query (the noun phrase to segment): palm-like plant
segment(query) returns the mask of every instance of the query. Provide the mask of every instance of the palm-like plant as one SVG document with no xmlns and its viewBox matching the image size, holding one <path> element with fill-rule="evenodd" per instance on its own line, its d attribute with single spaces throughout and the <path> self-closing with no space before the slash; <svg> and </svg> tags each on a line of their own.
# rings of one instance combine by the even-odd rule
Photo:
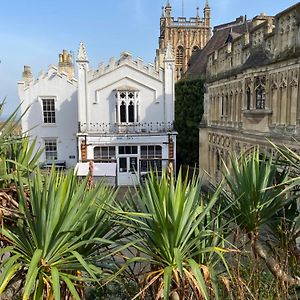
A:
<svg viewBox="0 0 300 300">
<path fill-rule="evenodd" d="M 280 212 L 290 205 L 294 198 L 286 195 L 288 179 L 289 174 L 285 168 L 278 168 L 277 164 L 273 162 L 272 157 L 268 157 L 262 154 L 258 148 L 254 148 L 252 152 L 243 154 L 240 157 L 232 156 L 230 169 L 225 166 L 225 170 L 224 177 L 228 187 L 229 193 L 223 192 L 223 204 L 230 207 L 231 214 L 235 216 L 237 224 L 250 238 L 254 253 L 264 259 L 271 272 L 278 278 L 292 286 L 300 284 L 300 278 L 295 276 L 291 276 L 283 269 L 278 261 L 267 251 L 264 243 L 266 232 L 274 229 L 274 225 L 278 223 L 278 219 Z"/>
<path fill-rule="evenodd" d="M 36 144 L 34 140 L 30 143 L 28 136 L 23 136 L 20 132 L 20 121 L 23 115 L 18 116 L 19 110 L 19 106 L 6 120 L 0 124 L 0 187 L 3 188 L 8 187 L 12 184 L 17 172 L 18 172 L 21 177 L 26 178 L 28 171 L 33 171 L 37 167 L 39 158 L 42 150 L 35 152 L 35 148 Z M 0 117 L 3 112 L 4 106 L 4 101 L 0 103 Z"/>
<path fill-rule="evenodd" d="M 216 264 L 221 260 L 226 264 L 223 254 L 227 251 L 224 247 L 224 240 L 222 236 L 222 225 L 220 221 L 220 211 L 214 209 L 220 190 L 205 202 L 201 195 L 201 184 L 198 178 L 194 177 L 192 181 L 188 181 L 188 176 L 183 180 L 180 172 L 176 182 L 173 178 L 169 179 L 165 173 L 160 179 L 151 172 L 149 179 L 143 188 L 139 190 L 137 197 L 131 199 L 131 212 L 122 212 L 129 222 L 128 228 L 132 228 L 136 251 L 141 254 L 140 260 L 151 267 L 143 277 L 141 291 L 136 297 L 143 294 L 150 286 L 155 294 L 155 299 L 174 297 L 181 299 L 186 299 L 192 296 L 202 299 L 210 299 L 211 294 L 217 295 L 217 275 Z"/>
<path fill-rule="evenodd" d="M 122 233 L 119 227 L 114 227 L 106 209 L 114 197 L 114 192 L 102 185 L 97 185 L 94 189 L 89 189 L 87 181 L 78 182 L 77 177 L 70 172 L 66 175 L 59 174 L 53 169 L 45 179 L 41 176 L 39 171 L 30 177 L 29 198 L 21 184 L 19 188 L 19 217 L 13 225 L 4 225 L 0 230 L 0 234 L 7 245 L 0 253 L 9 253 L 8 258 L 1 263 L 0 288 L 0 295 L 10 282 L 17 279 L 23 281 L 23 299 L 64 299 L 69 292 L 75 299 L 80 299 L 80 291 L 85 281 L 90 280 L 98 281 L 104 273 L 103 265 L 107 269 L 114 266 L 106 263 L 109 255 L 114 253 L 117 247 L 116 243 Z"/>
<path fill-rule="evenodd" d="M 229 189 L 230 194 L 223 193 L 224 197 L 225 205 L 231 207 L 231 211 L 236 218 L 238 225 L 248 233 L 257 233 L 262 226 L 272 220 L 273 216 L 286 205 L 289 200 L 285 198 L 283 192 L 285 188 L 283 184 L 287 179 L 288 173 L 284 171 L 280 172 L 274 163 L 271 157 L 266 157 L 260 153 L 259 148 L 255 148 L 251 153 L 243 153 L 241 157 L 231 156 L 231 168 L 225 167 L 224 177 Z"/>
</svg>

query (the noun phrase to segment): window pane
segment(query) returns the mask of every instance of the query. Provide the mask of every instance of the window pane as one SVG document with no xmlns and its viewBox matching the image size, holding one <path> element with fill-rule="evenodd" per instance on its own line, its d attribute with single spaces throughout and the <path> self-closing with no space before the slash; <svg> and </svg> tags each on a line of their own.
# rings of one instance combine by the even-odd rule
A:
<svg viewBox="0 0 300 300">
<path fill-rule="evenodd" d="M 148 162 L 144 160 L 142 161 L 141 162 L 141 172 L 147 172 L 148 170 Z"/>
<path fill-rule="evenodd" d="M 119 154 L 125 154 L 125 147 L 123 146 L 119 146 Z"/>
<path fill-rule="evenodd" d="M 161 158 L 162 156 L 162 147 L 160 146 L 155 146 L 155 157 L 157 158 Z"/>
<path fill-rule="evenodd" d="M 108 158 L 108 147 L 102 147 L 102 158 Z"/>
<path fill-rule="evenodd" d="M 134 121 L 134 106 L 132 102 L 131 101 L 128 107 L 128 122 L 129 122 L 133 123 Z"/>
<path fill-rule="evenodd" d="M 94 159 L 100 158 L 101 157 L 101 153 L 100 149 L 102 148 L 99 147 L 95 147 L 94 150 Z"/>
<path fill-rule="evenodd" d="M 153 158 L 154 156 L 154 146 L 148 146 L 148 158 Z"/>
<path fill-rule="evenodd" d="M 126 172 L 127 172 L 127 158 L 125 157 L 123 158 L 119 158 L 119 170 L 121 173 Z"/>
<path fill-rule="evenodd" d="M 138 152 L 137 146 L 132 146 L 132 154 L 137 154 Z"/>
<path fill-rule="evenodd" d="M 125 154 L 131 154 L 131 146 L 126 146 L 125 149 Z"/>
<path fill-rule="evenodd" d="M 54 99 L 42 99 L 43 115 L 44 124 L 45 123 L 56 123 L 55 108 L 55 103 Z"/>
<path fill-rule="evenodd" d="M 147 146 L 141 146 L 141 158 L 147 158 Z"/>
<path fill-rule="evenodd" d="M 57 160 L 57 142 L 58 141 L 49 139 L 50 140 L 45 140 L 45 154 L 46 160 Z"/>
<path fill-rule="evenodd" d="M 137 158 L 135 157 L 130 157 L 130 172 L 134 173 L 137 172 Z"/>
<path fill-rule="evenodd" d="M 126 121 L 126 106 L 124 102 L 123 101 L 120 107 L 120 116 L 121 120 L 119 120 L 123 123 L 127 122 Z"/>
<path fill-rule="evenodd" d="M 109 147 L 109 157 L 111 158 L 115 157 L 115 147 Z"/>
</svg>

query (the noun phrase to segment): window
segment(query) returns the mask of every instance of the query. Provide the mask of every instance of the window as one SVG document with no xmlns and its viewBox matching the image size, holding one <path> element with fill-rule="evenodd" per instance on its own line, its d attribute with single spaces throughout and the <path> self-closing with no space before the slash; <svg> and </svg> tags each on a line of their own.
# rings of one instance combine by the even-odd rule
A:
<svg viewBox="0 0 300 300">
<path fill-rule="evenodd" d="M 137 146 L 119 146 L 119 154 L 136 154 L 138 153 Z"/>
<path fill-rule="evenodd" d="M 261 85 L 259 85 L 256 89 L 256 109 L 265 109 L 265 105 L 266 95 L 265 88 Z"/>
<path fill-rule="evenodd" d="M 123 90 L 125 91 L 118 90 L 116 94 L 117 101 L 116 112 L 117 114 L 116 119 L 118 123 L 133 123 L 138 122 L 138 102 L 137 100 L 138 96 L 138 92 L 136 91 L 129 91 Z"/>
<path fill-rule="evenodd" d="M 45 140 L 45 153 L 46 161 L 55 160 L 57 160 L 57 140 L 55 139 L 49 139 Z"/>
<path fill-rule="evenodd" d="M 246 91 L 246 104 L 247 110 L 250 110 L 251 106 L 251 92 L 249 86 Z"/>
<path fill-rule="evenodd" d="M 127 159 L 126 157 L 122 157 L 120 158 L 119 159 L 119 172 L 123 173 L 127 172 Z"/>
<path fill-rule="evenodd" d="M 225 95 L 222 95 L 221 100 L 221 116 L 227 116 L 229 111 L 229 102 L 228 95 L 224 96 Z"/>
<path fill-rule="evenodd" d="M 94 160 L 97 161 L 108 161 L 115 160 L 115 147 L 111 146 L 102 146 L 100 147 L 95 147 L 94 150 Z"/>
<path fill-rule="evenodd" d="M 42 99 L 43 113 L 43 120 L 45 124 L 51 124 L 56 123 L 55 108 L 55 100 L 52 98 Z"/>
<path fill-rule="evenodd" d="M 120 106 L 120 117 L 121 123 L 125 123 L 126 121 L 126 105 L 124 101 L 123 100 Z"/>
<path fill-rule="evenodd" d="M 184 48 L 181 46 L 180 45 L 177 49 L 176 54 L 176 64 L 179 65 L 183 65 L 184 61 Z"/>
<path fill-rule="evenodd" d="M 147 172 L 151 170 L 149 169 L 161 171 L 162 169 L 162 147 L 157 145 L 153 146 L 148 145 L 150 146 L 141 146 L 141 172 Z"/>
</svg>

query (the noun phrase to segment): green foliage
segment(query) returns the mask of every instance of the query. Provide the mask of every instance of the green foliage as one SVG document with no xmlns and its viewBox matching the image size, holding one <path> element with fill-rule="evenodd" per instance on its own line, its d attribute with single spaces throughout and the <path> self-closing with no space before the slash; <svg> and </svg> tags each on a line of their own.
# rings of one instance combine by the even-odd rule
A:
<svg viewBox="0 0 300 300">
<path fill-rule="evenodd" d="M 212 293 L 216 298 L 218 294 L 217 285 L 220 265 L 216 268 L 217 264 L 221 261 L 226 266 L 224 255 L 227 251 L 224 247 L 223 228 L 219 218 L 221 214 L 216 205 L 220 189 L 207 201 L 203 200 L 201 194 L 201 183 L 199 179 L 194 177 L 190 182 L 187 175 L 183 180 L 180 172 L 176 182 L 173 178 L 169 179 L 165 173 L 160 179 L 152 172 L 144 188 L 140 190 L 137 197 L 131 199 L 132 212 L 122 211 L 122 215 L 127 217 L 129 224 L 128 228 L 133 228 L 134 247 L 141 255 L 140 260 L 150 265 L 150 269 L 144 276 L 141 294 L 151 287 L 155 295 L 163 295 L 164 299 L 168 299 L 169 295 L 176 294 L 182 299 L 194 296 L 198 299 L 211 299 Z"/>
<path fill-rule="evenodd" d="M 107 206 L 111 204 L 114 194 L 111 190 L 101 185 L 89 190 L 87 180 L 79 183 L 72 171 L 65 175 L 56 172 L 54 167 L 48 176 L 44 178 L 37 172 L 31 176 L 29 190 L 29 200 L 22 184 L 19 188 L 19 212 L 21 216 L 14 224 L 3 226 L 0 231 L 8 243 L 8 246 L 1 250 L 1 253 L 10 253 L 9 257 L 3 261 L 1 266 L 2 272 L 0 276 L 0 295 L 14 277 L 19 277 L 24 281 L 23 299 L 42 299 L 42 293 L 46 296 L 52 295 L 57 299 L 61 299 L 62 292 L 67 291 L 76 299 L 80 299 L 80 288 L 87 279 L 97 282 L 104 276 L 104 264 L 106 270 L 113 269 L 113 264 L 108 264 L 109 256 L 118 251 L 116 242 L 121 236 L 122 229 L 116 226 L 112 229 L 112 219 L 106 211 Z"/>
<path fill-rule="evenodd" d="M 183 80 L 176 83 L 175 90 L 176 97 L 175 110 L 175 128 L 178 133 L 177 142 L 177 159 L 178 165 L 188 165 L 193 166 L 198 165 L 199 157 L 199 124 L 201 120 L 203 112 L 204 81 L 201 78 L 196 80 Z"/>
<path fill-rule="evenodd" d="M 244 153 L 241 157 L 231 156 L 231 166 L 229 170 L 226 166 L 224 177 L 229 189 L 230 193 L 223 193 L 224 197 L 225 206 L 230 206 L 232 214 L 236 217 L 237 224 L 248 233 L 257 233 L 262 226 L 272 222 L 274 215 L 286 205 L 291 200 L 284 197 L 284 185 L 282 185 L 287 179 L 288 173 L 283 170 L 280 174 L 277 167 L 273 162 L 272 158 L 261 155 L 259 148 L 254 148 L 252 153 Z"/>
<path fill-rule="evenodd" d="M 41 154 L 41 151 L 35 152 L 35 140 L 31 144 L 28 137 L 24 137 L 19 131 L 20 121 L 22 116 L 18 118 L 19 106 L 8 118 L 5 122 L 1 123 L 0 128 L 0 188 L 8 187 L 12 184 L 17 172 L 23 179 L 27 177 L 27 173 L 32 171 L 36 168 L 38 164 L 38 160 Z M 4 100 L 0 105 L 0 116 L 3 112 L 4 106 Z"/>
</svg>

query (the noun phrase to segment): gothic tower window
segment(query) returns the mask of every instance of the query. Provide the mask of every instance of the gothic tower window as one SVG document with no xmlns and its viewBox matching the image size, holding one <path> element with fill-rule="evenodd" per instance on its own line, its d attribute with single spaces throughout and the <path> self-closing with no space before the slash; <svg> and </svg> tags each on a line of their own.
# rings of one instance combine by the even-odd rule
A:
<svg viewBox="0 0 300 300">
<path fill-rule="evenodd" d="M 261 85 L 259 85 L 256 89 L 256 109 L 265 109 L 265 105 L 266 95 L 265 88 Z"/>
<path fill-rule="evenodd" d="M 251 92 L 249 86 L 246 91 L 246 106 L 247 110 L 250 110 L 251 106 Z"/>
<path fill-rule="evenodd" d="M 177 48 L 176 55 L 176 64 L 179 65 L 183 65 L 184 61 L 184 50 L 182 46 L 180 46 Z"/>
</svg>

